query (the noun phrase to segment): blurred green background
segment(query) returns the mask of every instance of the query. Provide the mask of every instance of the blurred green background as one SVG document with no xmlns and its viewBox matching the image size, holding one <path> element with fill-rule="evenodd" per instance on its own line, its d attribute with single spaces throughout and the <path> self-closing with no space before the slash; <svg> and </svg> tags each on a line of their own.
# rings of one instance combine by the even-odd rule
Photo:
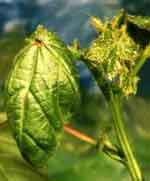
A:
<svg viewBox="0 0 150 181">
<path fill-rule="evenodd" d="M 3 112 L 5 111 L 4 92 L 4 83 L 13 61 L 14 57 L 23 44 L 24 38 L 32 32 L 38 24 L 42 24 L 51 30 L 56 31 L 66 43 L 70 43 L 75 38 L 79 39 L 83 47 L 87 47 L 96 34 L 89 25 L 89 15 L 95 15 L 103 19 L 107 17 L 111 18 L 121 8 L 126 9 L 129 13 L 141 15 L 150 15 L 149 6 L 150 8 L 150 0 L 106 0 L 45 0 L 0 0 L 0 113 L 0 122 L 5 119 Z M 34 180 L 41 181 L 101 181 L 131 181 L 128 173 L 122 165 L 113 161 L 101 152 L 98 152 L 88 144 L 78 140 L 64 133 L 64 138 L 60 148 L 54 157 L 49 160 L 48 176 L 42 173 L 37 172 L 22 159 L 8 128 L 7 125 L 2 125 L 0 131 L 0 181 L 30 181 Z M 134 151 L 144 173 L 146 181 L 150 181 L 150 94 L 150 64 L 148 60 L 140 73 L 141 80 L 139 83 L 139 87 L 137 96 L 124 101 L 124 113 L 126 120 L 125 124 L 129 135 L 131 145 Z M 82 116 L 79 116 L 77 120 L 72 123 L 72 126 L 98 139 L 103 132 L 107 129 L 111 140 L 116 142 L 114 133 L 112 127 L 112 121 L 110 112 L 104 99 L 101 93 L 86 67 L 81 63 L 76 63 L 81 76 L 82 98 Z"/>
</svg>

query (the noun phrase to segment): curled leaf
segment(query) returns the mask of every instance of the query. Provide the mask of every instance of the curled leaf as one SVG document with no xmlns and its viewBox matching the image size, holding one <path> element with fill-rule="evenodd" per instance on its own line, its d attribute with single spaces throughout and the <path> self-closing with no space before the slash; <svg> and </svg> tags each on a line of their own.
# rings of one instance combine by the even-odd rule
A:
<svg viewBox="0 0 150 181">
<path fill-rule="evenodd" d="M 149 30 L 150 20 L 148 17 L 134 16 L 128 15 L 123 9 L 111 20 L 102 22 L 96 18 L 91 19 L 92 24 L 99 34 L 97 38 L 93 41 L 91 45 L 86 51 L 84 57 L 85 62 L 91 70 L 101 88 L 106 96 L 109 94 L 108 90 L 127 96 L 136 93 L 137 89 L 137 84 L 139 79 L 137 75 L 139 70 L 145 61 L 150 55 L 149 52 L 150 34 Z"/>
<path fill-rule="evenodd" d="M 128 19 L 129 22 L 137 26 L 138 28 L 149 31 L 150 33 L 150 17 L 144 16 L 138 16 L 128 15 L 127 19 Z"/>
<path fill-rule="evenodd" d="M 7 100 L 7 113 L 9 122 L 18 145 L 24 157 L 31 163 L 36 166 L 41 166 L 47 163 L 47 159 L 54 153 L 59 144 L 62 133 L 64 120 L 72 117 L 78 106 L 80 97 L 77 81 L 78 83 L 78 78 L 76 70 L 73 65 L 72 59 L 69 51 L 63 42 L 59 39 L 55 33 L 49 32 L 41 26 L 39 26 L 29 39 L 27 39 L 25 47 L 16 56 L 14 64 L 10 73 L 6 84 Z"/>
<path fill-rule="evenodd" d="M 135 65 L 137 60 L 139 56 L 140 48 L 127 33 L 126 30 L 126 25 L 122 25 L 122 27 L 118 29 L 117 28 L 113 30 L 111 28 L 107 27 L 106 31 L 102 32 L 97 39 L 94 40 L 91 46 L 86 53 L 87 64 L 89 64 L 90 70 L 91 68 L 96 77 L 99 77 L 98 80 L 100 87 L 105 87 L 106 84 L 110 87 L 115 91 L 118 91 L 126 95 L 128 95 L 136 92 L 136 84 L 138 79 L 135 77 L 131 78 L 132 74 L 132 70 Z"/>
</svg>

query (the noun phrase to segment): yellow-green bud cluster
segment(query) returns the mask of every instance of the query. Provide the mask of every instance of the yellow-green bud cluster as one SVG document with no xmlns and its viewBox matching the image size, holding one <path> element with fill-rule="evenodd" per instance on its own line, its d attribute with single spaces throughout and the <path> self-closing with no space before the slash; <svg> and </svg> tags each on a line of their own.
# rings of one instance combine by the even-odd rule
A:
<svg viewBox="0 0 150 181">
<path fill-rule="evenodd" d="M 102 22 L 98 23 L 98 18 L 96 22 L 94 16 L 91 20 L 91 23 L 96 29 L 99 33 L 98 37 L 93 41 L 90 47 L 85 54 L 85 59 L 89 67 L 92 71 L 98 81 L 99 86 L 105 88 L 106 84 L 112 91 L 116 91 L 126 96 L 131 94 L 135 94 L 137 89 L 137 83 L 139 79 L 135 73 L 134 75 L 134 70 L 145 48 L 135 41 L 128 31 L 128 22 L 127 24 L 122 11 L 118 16 L 117 16 L 110 22 L 104 23 L 102 28 Z M 121 21 L 125 21 L 122 24 Z"/>
</svg>

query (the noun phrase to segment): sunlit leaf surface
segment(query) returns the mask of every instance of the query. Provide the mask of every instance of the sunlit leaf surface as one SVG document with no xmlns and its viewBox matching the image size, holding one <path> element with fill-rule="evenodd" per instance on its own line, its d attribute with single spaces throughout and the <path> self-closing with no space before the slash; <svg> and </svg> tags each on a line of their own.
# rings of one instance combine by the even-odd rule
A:
<svg viewBox="0 0 150 181">
<path fill-rule="evenodd" d="M 77 81 L 77 73 L 73 65 L 70 53 L 65 45 L 58 37 L 55 33 L 49 32 L 43 27 L 40 25 L 27 41 L 24 48 L 18 53 L 7 80 L 6 93 L 7 97 L 6 101 L 7 109 L 6 109 L 8 117 L 14 136 L 23 155 L 30 163 L 36 166 L 45 166 L 49 157 L 54 153 L 59 144 L 63 128 L 64 120 L 70 120 L 78 108 L 79 100 L 79 93 Z"/>
</svg>

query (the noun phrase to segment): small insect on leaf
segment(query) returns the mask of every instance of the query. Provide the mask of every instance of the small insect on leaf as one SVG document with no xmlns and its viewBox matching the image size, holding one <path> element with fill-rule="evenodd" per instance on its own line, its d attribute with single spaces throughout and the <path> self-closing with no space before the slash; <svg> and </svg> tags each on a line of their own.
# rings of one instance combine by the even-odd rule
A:
<svg viewBox="0 0 150 181">
<path fill-rule="evenodd" d="M 6 84 L 6 89 L 7 113 L 10 125 L 19 148 L 23 156 L 27 160 L 33 165 L 38 166 L 42 166 L 46 164 L 48 159 L 55 151 L 59 144 L 62 133 L 64 120 L 71 119 L 78 108 L 78 105 L 80 101 L 80 97 L 78 85 L 78 75 L 73 63 L 71 54 L 63 42 L 59 39 L 55 33 L 49 32 L 41 26 L 38 26 L 37 30 L 33 33 L 29 39 L 27 39 L 24 47 L 15 58 L 13 65 Z"/>
</svg>

